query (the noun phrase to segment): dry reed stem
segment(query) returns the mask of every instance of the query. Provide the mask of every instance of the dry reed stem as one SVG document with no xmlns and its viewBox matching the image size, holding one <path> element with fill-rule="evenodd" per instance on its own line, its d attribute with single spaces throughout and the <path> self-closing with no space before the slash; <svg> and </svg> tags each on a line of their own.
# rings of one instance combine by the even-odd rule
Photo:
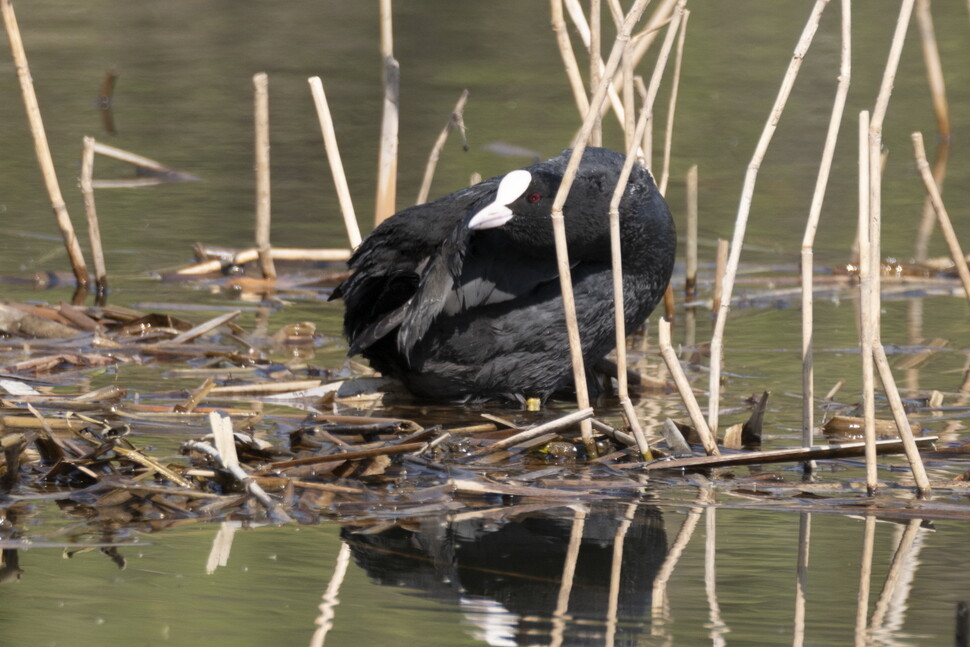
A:
<svg viewBox="0 0 970 647">
<path fill-rule="evenodd" d="M 926 157 L 922 134 L 918 132 L 913 132 L 912 137 L 917 166 L 922 178 L 928 195 L 940 224 L 940 228 L 946 242 L 968 300 L 970 302 L 970 272 L 962 249 L 942 200 L 939 189 L 931 173 Z"/>
<path fill-rule="evenodd" d="M 578 0 L 565 0 L 566 8 L 581 40 L 588 52 L 591 51 L 591 31 Z M 616 90 L 615 86 L 611 84 L 607 90 L 610 105 L 622 128 L 625 123 L 625 112 L 622 101 Z M 591 60 L 591 65 L 595 65 L 599 70 L 598 77 L 601 81 L 606 77 L 604 64 L 601 57 Z M 602 119 L 602 109 L 597 116 L 598 121 Z M 588 109 L 589 101 L 584 94 L 584 100 Z M 586 111 L 581 109 L 580 114 L 585 115 Z M 595 91 L 596 85 L 591 85 L 591 89 Z M 580 89 L 583 83 L 580 79 Z M 622 23 L 618 24 L 618 30 Z"/>
<path fill-rule="evenodd" d="M 841 43 L 840 74 L 814 191 L 801 249 L 802 313 L 802 371 L 803 393 L 802 445 L 808 447 L 813 446 L 814 417 L 813 315 L 813 248 L 842 119 L 851 76 L 851 0 L 842 0 Z M 809 471 L 815 467 L 805 463 L 804 468 Z"/>
<path fill-rule="evenodd" d="M 723 337 L 746 227 L 759 168 L 772 138 L 804 58 L 811 43 L 828 0 L 816 0 L 808 20 L 797 44 L 776 99 L 747 169 L 730 250 L 730 256 L 723 281 L 722 296 L 711 341 L 710 378 L 709 426 L 716 432 L 718 424 L 718 412 L 720 396 L 720 380 L 723 346 Z"/>
<path fill-rule="evenodd" d="M 929 85 L 938 127 L 938 134 L 943 141 L 948 141 L 951 134 L 948 105 L 946 94 L 945 83 L 939 51 L 937 44 L 930 5 L 930 0 L 917 0 L 916 7 L 917 24 L 919 29 Z"/>
<path fill-rule="evenodd" d="M 869 207 L 870 193 L 870 175 L 873 171 L 869 164 L 868 149 L 869 115 L 868 111 L 861 111 L 859 117 L 858 149 L 859 177 L 859 205 L 858 220 L 859 272 L 861 324 L 860 331 L 861 342 L 862 382 L 866 475 L 867 490 L 870 494 L 874 493 L 877 486 L 877 473 L 875 435 L 873 345 L 875 334 L 873 318 L 871 312 L 873 304 L 871 295 L 872 289 L 872 257 L 870 249 Z"/>
<path fill-rule="evenodd" d="M 168 340 L 162 341 L 157 345 L 161 346 L 182 344 L 193 340 L 230 321 L 241 314 L 242 310 L 235 310 L 218 316 L 192 328 Z"/>
<path fill-rule="evenodd" d="M 173 172 L 173 169 L 164 165 L 157 161 L 147 157 L 93 140 L 93 149 L 95 153 L 116 159 L 125 162 L 134 166 L 146 168 L 163 174 Z"/>
<path fill-rule="evenodd" d="M 565 23 L 563 12 L 563 0 L 550 0 L 551 23 L 570 86 L 580 115 L 585 115 L 589 109 L 589 100 L 586 94 L 584 85 L 577 61 Z"/>
<path fill-rule="evenodd" d="M 461 94 L 449 117 L 447 122 L 438 137 L 429 156 L 421 186 L 416 199 L 416 204 L 424 204 L 427 200 L 438 160 L 452 128 L 456 127 L 464 129 L 463 112 L 469 93 L 466 88 Z"/>
<path fill-rule="evenodd" d="M 661 317 L 658 321 L 658 334 L 661 353 L 666 365 L 672 376 L 686 408 L 691 421 L 695 428 L 708 455 L 719 455 L 716 440 L 703 415 L 671 343 L 670 322 Z"/>
<path fill-rule="evenodd" d="M 924 467 L 913 439 L 912 432 L 899 399 L 897 388 L 887 362 L 883 364 L 885 355 L 881 340 L 881 274 L 880 270 L 881 250 L 881 185 L 883 157 L 881 149 L 882 139 L 882 128 L 911 16 L 916 0 L 903 0 L 901 6 L 882 81 L 868 129 L 869 199 L 869 227 L 871 298 L 869 306 L 869 323 L 863 328 L 866 336 L 872 336 L 871 349 L 880 372 L 880 377 L 891 404 L 892 411 L 920 494 L 924 496 L 929 494 L 930 490 Z M 868 426 L 865 434 L 874 436 L 874 430 L 869 431 Z"/>
<path fill-rule="evenodd" d="M 883 346 L 878 340 L 873 346 L 875 363 L 895 420 L 901 441 L 913 475 L 919 495 L 925 497 L 931 495 L 931 487 L 909 422 Z"/>
<path fill-rule="evenodd" d="M 577 394 L 577 404 L 581 410 L 589 407 L 589 396 L 572 286 L 563 213 L 563 206 L 578 169 L 596 117 L 605 99 L 608 85 L 606 81 L 612 77 L 619 64 L 624 49 L 629 46 L 632 28 L 640 18 L 648 0 L 635 0 L 617 36 L 603 75 L 604 81 L 596 89 L 582 126 L 573 143 L 573 150 L 552 207 L 551 214 L 556 248 L 558 268 L 573 370 L 573 376 Z M 592 425 L 585 419 L 580 427 L 589 455 L 596 457 L 596 451 L 592 436 Z"/>
<path fill-rule="evenodd" d="M 629 150 L 636 141 L 634 134 L 636 123 L 634 97 L 634 64 L 630 47 L 626 47 L 623 52 L 621 66 L 623 83 L 622 88 L 622 101 L 624 113 L 623 127 L 624 141 L 624 150 Z M 649 112 L 645 105 L 643 112 L 649 117 Z"/>
<path fill-rule="evenodd" d="M 361 235 L 339 150 L 335 132 L 334 123 L 320 76 L 316 76 L 308 79 L 320 125 L 326 152 L 351 249 L 355 249 L 361 242 Z"/>
<path fill-rule="evenodd" d="M 590 81 L 589 85 L 591 89 L 597 87 L 601 80 L 600 76 L 601 64 L 601 4 L 600 0 L 590 0 L 590 35 L 589 48 L 590 68 L 589 75 Z M 602 120 L 600 116 L 594 123 L 590 141 L 593 146 L 602 146 Z"/>
<path fill-rule="evenodd" d="M 269 128 L 268 81 L 267 73 L 258 73 L 253 76 L 255 94 L 254 103 L 256 194 L 256 218 L 255 245 L 259 255 L 259 265 L 264 278 L 272 280 L 276 278 L 276 272 L 270 252 L 270 234 L 271 218 L 270 195 L 270 151 Z"/>
<path fill-rule="evenodd" d="M 593 416 L 593 409 L 588 407 L 515 434 L 504 439 L 490 444 L 468 454 L 467 458 L 476 458 L 502 450 L 545 434 L 579 422 L 587 421 Z"/>
<path fill-rule="evenodd" d="M 685 295 L 691 299 L 696 293 L 697 262 L 698 211 L 698 168 L 696 164 L 689 168 L 686 178 L 687 195 L 686 206 L 686 260 L 685 283 Z"/>
<path fill-rule="evenodd" d="M 95 140 L 90 137 L 84 137 L 80 180 L 79 184 L 83 197 L 88 227 L 89 240 L 94 264 L 97 289 L 98 293 L 103 294 L 107 292 L 107 282 L 106 269 L 92 183 L 95 148 Z"/>
<path fill-rule="evenodd" d="M 652 124 L 653 108 L 667 62 L 685 12 L 684 7 L 687 0 L 680 0 L 677 4 L 671 19 L 652 74 L 647 89 L 645 104 L 642 109 L 648 113 L 648 122 L 651 126 L 650 131 L 652 131 Z M 650 147 L 644 147 L 644 155 L 648 167 L 652 168 L 652 151 Z M 648 135 L 652 138 L 652 133 L 648 131 Z"/>
<path fill-rule="evenodd" d="M 274 502 L 262 487 L 237 465 L 234 469 L 226 468 L 246 489 L 255 499 L 261 503 L 274 523 L 289 523 L 293 520 L 275 500 Z M 217 462 L 222 463 L 222 458 L 213 446 L 199 441 L 191 441 L 184 444 L 188 448 L 207 455 Z"/>
<path fill-rule="evenodd" d="M 663 161 L 661 178 L 658 186 L 661 194 L 665 196 L 670 173 L 670 163 L 672 146 L 673 128 L 679 88 L 686 31 L 690 11 L 683 8 L 675 56 L 674 71 L 671 86 L 666 125 Z"/>
<path fill-rule="evenodd" d="M 615 333 L 616 341 L 618 397 L 643 459 L 649 461 L 650 449 L 629 396 L 627 373 L 626 341 L 621 246 L 619 206 L 627 187 L 627 183 L 636 159 L 637 143 L 646 127 L 649 116 L 648 110 L 643 109 L 633 131 L 628 133 L 626 157 L 613 192 L 609 209 L 609 225 L 611 249 Z"/>
<path fill-rule="evenodd" d="M 729 253 L 729 244 L 727 240 L 718 238 L 717 242 L 715 262 L 714 282 L 712 304 L 712 312 L 716 315 L 720 309 L 723 296 L 724 277 Z"/>
<path fill-rule="evenodd" d="M 0 0 L 0 10 L 2 14 L 19 82 L 38 161 L 49 197 L 67 252 L 78 287 L 85 287 L 88 283 L 89 279 L 82 251 L 73 228 L 59 185 L 29 67 L 28 61 L 11 0 Z"/>
<path fill-rule="evenodd" d="M 376 187 L 375 216 L 375 226 L 395 213 L 398 147 L 400 78 L 399 62 L 393 57 L 393 38 L 391 0 L 381 0 L 380 5 L 381 27 L 381 51 L 383 62 L 383 78 L 384 92 L 380 147 Z"/>
<path fill-rule="evenodd" d="M 928 194 L 924 200 L 920 224 L 916 236 L 916 241 L 914 245 L 914 259 L 919 262 L 927 261 L 928 255 L 929 243 L 937 220 L 935 208 Z M 942 192 L 945 179 L 950 147 L 949 140 L 938 142 L 933 168 L 932 177 L 940 192 Z"/>
<path fill-rule="evenodd" d="M 663 0 L 654 10 L 642 31 L 636 35 L 632 42 L 634 50 L 634 58 L 635 66 L 641 60 L 658 35 L 660 29 L 670 18 L 675 6 L 680 0 Z M 618 85 L 620 80 L 614 77 L 614 83 Z"/>
<path fill-rule="evenodd" d="M 288 248 L 270 248 L 270 254 L 274 260 L 325 262 L 339 262 L 348 260 L 351 255 L 351 251 L 347 249 L 310 249 Z M 204 261 L 178 269 L 174 274 L 181 275 L 195 275 L 206 274 L 220 271 L 225 264 L 223 260 L 213 259 Z M 255 247 L 246 250 L 242 250 L 235 254 L 232 260 L 233 264 L 240 265 L 257 260 L 259 255 Z"/>
</svg>

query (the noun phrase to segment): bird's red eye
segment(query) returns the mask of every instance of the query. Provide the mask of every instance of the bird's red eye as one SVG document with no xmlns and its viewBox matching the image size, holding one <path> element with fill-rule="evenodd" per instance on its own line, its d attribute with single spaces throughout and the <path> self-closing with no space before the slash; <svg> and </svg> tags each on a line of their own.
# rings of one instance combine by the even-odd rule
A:
<svg viewBox="0 0 970 647">
<path fill-rule="evenodd" d="M 541 199 L 541 195 L 538 193 L 532 193 L 527 197 L 527 201 L 531 203 L 533 203 L 537 202 Z"/>
</svg>

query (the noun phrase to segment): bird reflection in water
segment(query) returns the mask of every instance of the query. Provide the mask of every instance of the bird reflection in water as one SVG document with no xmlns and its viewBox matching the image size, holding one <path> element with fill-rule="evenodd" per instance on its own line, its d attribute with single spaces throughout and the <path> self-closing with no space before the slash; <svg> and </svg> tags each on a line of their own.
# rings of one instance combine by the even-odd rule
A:
<svg viewBox="0 0 970 647">
<path fill-rule="evenodd" d="M 504 510 L 501 517 L 478 513 L 427 517 L 374 534 L 357 533 L 352 527 L 341 532 L 357 564 L 378 584 L 412 588 L 436 600 L 455 602 L 472 628 L 472 635 L 490 645 L 558 644 L 563 645 L 636 645 L 649 628 L 652 584 L 667 554 L 667 539 L 660 510 L 642 503 L 599 502 L 557 507 L 521 506 Z"/>
</svg>

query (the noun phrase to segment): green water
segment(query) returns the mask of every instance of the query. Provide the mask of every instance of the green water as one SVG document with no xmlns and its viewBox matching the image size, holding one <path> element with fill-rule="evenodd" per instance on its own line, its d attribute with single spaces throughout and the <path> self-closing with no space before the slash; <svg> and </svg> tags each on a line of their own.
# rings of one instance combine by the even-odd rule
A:
<svg viewBox="0 0 970 647">
<path fill-rule="evenodd" d="M 245 247 L 253 240 L 252 74 L 264 70 L 270 77 L 274 245 L 340 247 L 346 243 L 306 79 L 319 74 L 324 80 L 357 213 L 365 231 L 371 226 L 381 99 L 377 9 L 375 3 L 91 2 L 19 2 L 16 8 L 63 192 L 83 241 L 83 205 L 75 187 L 83 135 L 151 157 L 204 180 L 137 190 L 99 190 L 97 200 L 112 289 L 109 302 L 165 311 L 167 303 L 203 306 L 202 312 L 175 312 L 196 322 L 232 307 L 247 308 L 238 323 L 250 330 L 258 319 L 253 305 L 205 286 L 159 282 L 157 271 L 190 262 L 193 242 Z M 20 582 L 0 584 L 0 643 L 18 645 L 308 644 L 342 543 L 336 523 L 237 531 L 227 565 L 207 574 L 206 565 L 218 526 L 200 523 L 104 538 L 138 542 L 119 549 L 128 562 L 124 571 L 96 550 L 64 559 L 60 547 L 19 551 Z M 468 152 L 452 136 L 439 163 L 432 195 L 462 187 L 474 171 L 488 177 L 531 161 L 492 153 L 488 145 L 503 141 L 550 157 L 566 147 L 579 123 L 542 2 L 409 0 L 395 6 L 395 54 L 401 65 L 401 152 L 398 207 L 413 202 L 429 149 L 463 88 L 468 88 Z M 700 169 L 701 297 L 709 298 L 715 240 L 731 236 L 744 173 L 809 9 L 805 2 L 692 2 L 676 121 L 668 200 L 683 231 L 685 171 L 695 163 Z M 617 644 L 787 644 L 794 641 L 796 567 L 801 516 L 797 499 L 784 510 L 754 509 L 745 497 L 717 494 L 717 508 L 706 508 L 668 584 L 668 613 L 658 618 L 649 612 L 649 582 L 643 582 L 644 614 L 622 618 Z M 797 276 L 799 250 L 838 72 L 839 3 L 830 4 L 759 175 L 736 293 L 754 297 Z M 735 307 L 727 331 L 722 424 L 744 421 L 748 396 L 770 389 L 765 444 L 774 448 L 800 443 L 800 311 L 795 297 L 780 297 Z M 327 645 L 471 645 L 487 643 L 453 580 L 378 582 L 353 559 L 340 592 Z M 34 157 L 12 64 L 0 56 L 0 223 L 0 276 L 23 276 L 68 269 Z M 870 642 L 881 645 L 950 644 L 956 602 L 967 598 L 965 520 L 940 520 L 920 531 L 903 560 L 909 567 Z M 854 3 L 852 85 L 814 257 L 821 273 L 848 259 L 856 218 L 856 126 L 859 109 L 872 109 L 895 19 L 895 3 L 867 0 Z M 909 134 L 921 130 L 933 155 L 936 127 L 915 25 L 910 30 L 885 125 L 884 252 L 902 259 L 910 257 L 923 199 Z M 933 292 L 886 294 L 882 336 L 895 363 L 927 340 L 946 338 L 950 345 L 916 369 L 895 371 L 908 396 L 940 389 L 955 406 L 967 359 L 968 309 L 957 284 Z M 853 642 L 865 522 L 860 515 L 813 514 L 803 644 L 844 645 Z M 970 20 L 962 3 L 933 4 L 954 129 L 944 196 L 961 240 L 969 241 L 970 166 L 965 145 L 970 124 Z M 816 297 L 816 389 L 821 393 L 844 378 L 840 402 L 859 401 L 856 293 L 844 284 Z M 269 311 L 269 332 L 295 321 L 314 320 L 324 338 L 314 362 L 339 369 L 346 351 L 339 333 L 341 308 L 317 295 L 286 296 L 286 305 Z M 47 503 L 5 512 L 12 524 L 26 520 L 17 537 L 100 542 L 88 524 Z M 650 489 L 650 501 L 661 513 L 663 550 L 642 558 L 662 560 L 687 519 L 697 491 L 692 484 L 660 482 Z M 95 387 L 114 381 L 136 393 L 168 392 L 192 384 L 163 366 L 131 366 L 89 376 Z M 869 611 L 874 611 L 905 523 L 876 523 Z M 916 415 L 928 430 L 953 441 L 966 437 L 965 411 Z M 119 73 L 113 104 L 117 135 L 103 133 L 95 101 L 106 70 Z M 70 299 L 70 286 L 44 290 L 4 283 L 3 299 L 53 302 Z M 676 396 L 656 396 L 637 404 L 649 427 L 683 411 Z M 716 524 L 716 606 L 703 585 L 710 523 Z M 563 644 L 603 644 L 603 622 L 588 631 L 571 623 Z M 547 625 L 532 636 L 493 634 L 493 644 L 552 644 Z M 165 448 L 177 446 L 179 430 L 151 431 L 146 439 Z M 130 171 L 99 157 L 95 177 L 118 177 Z M 857 467 L 822 472 L 822 483 L 859 476 Z M 697 312 L 696 341 L 709 339 L 710 317 Z M 620 147 L 614 124 L 606 120 L 606 146 Z M 930 472 L 951 479 L 959 470 L 937 462 Z M 707 389 L 704 367 L 691 371 L 696 388 Z M 657 115 L 665 120 L 668 85 L 663 84 Z M 648 373 L 661 371 L 653 353 L 644 360 Z M 682 317 L 673 331 L 679 343 L 687 337 Z M 930 255 L 947 253 L 937 233 Z M 405 404 L 386 413 L 419 414 Z M 940 506 L 966 504 L 943 496 Z M 649 77 L 650 55 L 639 71 Z"/>
</svg>

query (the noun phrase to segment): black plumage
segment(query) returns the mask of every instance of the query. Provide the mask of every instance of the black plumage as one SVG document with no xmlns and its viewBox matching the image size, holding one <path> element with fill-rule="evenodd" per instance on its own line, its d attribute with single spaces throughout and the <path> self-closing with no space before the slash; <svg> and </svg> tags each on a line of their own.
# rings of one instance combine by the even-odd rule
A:
<svg viewBox="0 0 970 647">
<path fill-rule="evenodd" d="M 403 210 L 382 223 L 362 243 L 348 262 L 354 273 L 336 289 L 331 298 L 343 298 L 346 304 L 344 327 L 353 354 L 361 353 L 380 372 L 400 379 L 416 395 L 442 400 L 546 398 L 573 385 L 551 219 L 551 207 L 569 159 L 570 150 L 557 157 L 466 188 L 437 200 Z M 607 149 L 588 148 L 563 208 L 577 315 L 587 368 L 605 356 L 615 345 L 608 209 L 625 157 Z M 640 326 L 662 297 L 673 267 L 676 238 L 670 211 L 646 169 L 635 163 L 620 205 L 625 319 L 628 330 Z"/>
</svg>

